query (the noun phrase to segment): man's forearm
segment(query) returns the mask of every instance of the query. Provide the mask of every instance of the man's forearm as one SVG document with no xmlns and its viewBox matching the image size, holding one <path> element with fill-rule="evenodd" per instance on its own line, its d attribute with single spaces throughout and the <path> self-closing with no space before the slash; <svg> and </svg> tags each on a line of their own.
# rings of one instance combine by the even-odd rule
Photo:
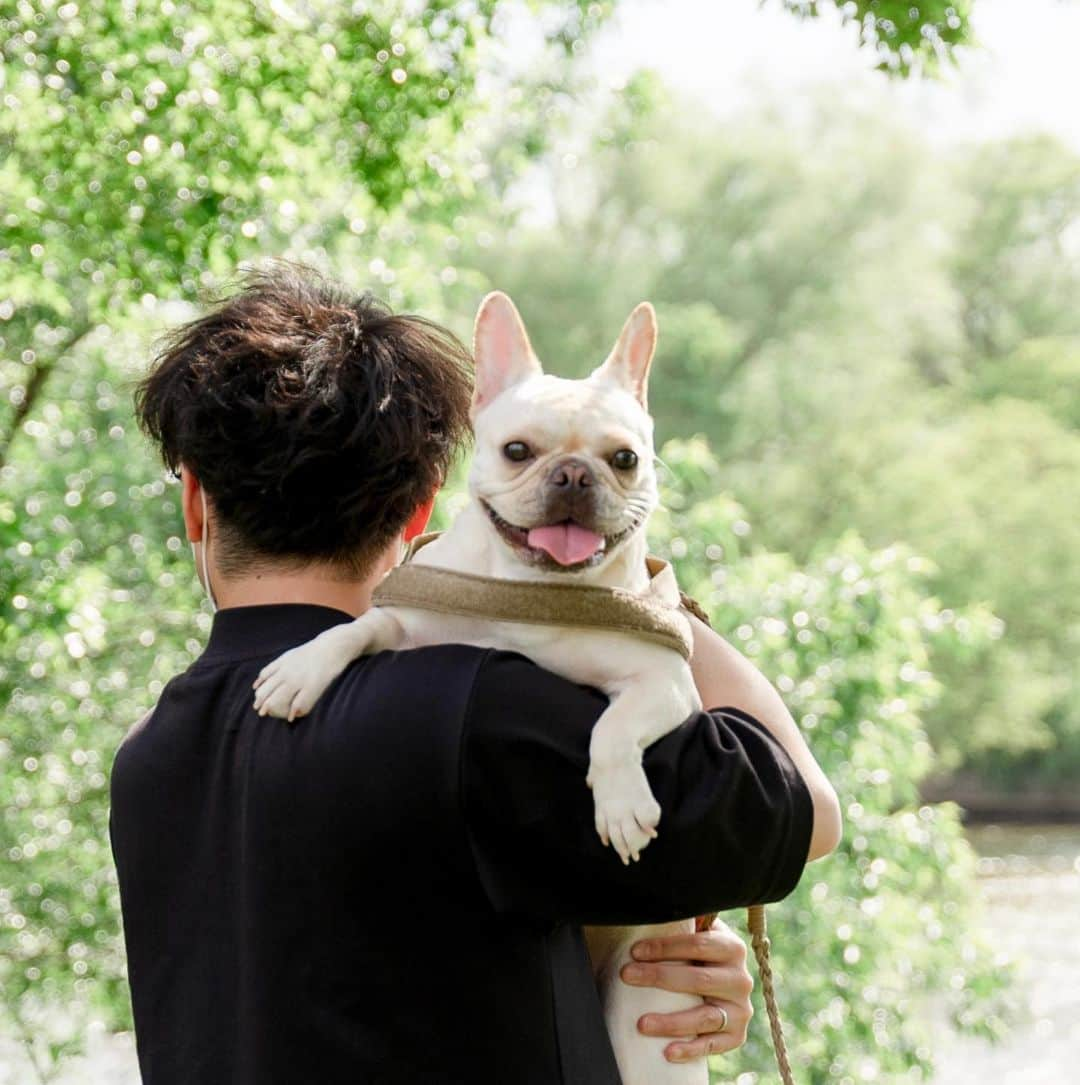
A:
<svg viewBox="0 0 1080 1085">
<path fill-rule="evenodd" d="M 691 664 L 696 685 L 706 708 L 729 706 L 741 709 L 761 722 L 784 748 L 801 774 L 812 796 L 814 811 L 814 823 L 807 860 L 819 858 L 834 850 L 841 837 L 841 813 L 836 795 L 775 688 L 755 666 L 714 630 L 696 618 L 691 617 L 694 637 L 694 646 Z"/>
</svg>

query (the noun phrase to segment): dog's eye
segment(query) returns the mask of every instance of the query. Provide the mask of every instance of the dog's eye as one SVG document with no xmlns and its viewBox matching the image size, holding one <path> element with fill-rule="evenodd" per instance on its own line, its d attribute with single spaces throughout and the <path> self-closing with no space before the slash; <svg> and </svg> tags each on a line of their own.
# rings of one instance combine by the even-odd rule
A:
<svg viewBox="0 0 1080 1085">
<path fill-rule="evenodd" d="M 611 460 L 612 466 L 619 470 L 625 471 L 630 470 L 637 466 L 638 460 L 637 454 L 631 450 L 627 449 L 622 449 L 615 452 Z"/>
<path fill-rule="evenodd" d="M 531 450 L 526 443 L 519 441 L 513 441 L 506 444 L 502 450 L 506 458 L 514 462 L 522 462 L 530 458 L 531 454 Z"/>
</svg>

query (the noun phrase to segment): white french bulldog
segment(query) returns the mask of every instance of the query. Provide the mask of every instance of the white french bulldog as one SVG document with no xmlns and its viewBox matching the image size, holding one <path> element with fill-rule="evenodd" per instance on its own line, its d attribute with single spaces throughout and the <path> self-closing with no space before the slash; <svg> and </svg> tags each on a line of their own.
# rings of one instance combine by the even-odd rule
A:
<svg viewBox="0 0 1080 1085">
<path fill-rule="evenodd" d="M 607 360 L 584 381 L 544 375 L 515 306 L 498 291 L 485 297 L 477 314 L 474 343 L 476 379 L 472 413 L 477 448 L 469 478 L 471 501 L 446 532 L 417 551 L 413 562 L 502 579 L 602 586 L 655 595 L 676 606 L 680 599 L 671 569 L 649 578 L 645 524 L 658 501 L 651 420 L 646 407 L 646 384 L 657 336 L 655 313 L 647 302 L 635 307 Z M 365 653 L 443 643 L 464 643 L 520 652 L 554 673 L 605 692 L 610 702 L 592 732 L 587 782 L 593 791 L 597 832 L 628 863 L 655 837 L 661 813 L 642 767 L 643 750 L 702 706 L 687 663 L 675 650 L 619 631 L 499 622 L 397 606 L 373 607 L 353 622 L 337 626 L 265 666 L 256 682 L 255 706 L 260 713 L 293 719 L 306 713 L 347 663 Z M 709 1076 L 704 1062 L 672 1064 L 663 1059 L 663 1042 L 639 1033 L 636 1022 L 643 1012 L 670 1012 L 701 1004 L 697 997 L 628 986 L 618 977 L 633 942 L 643 937 L 693 931 L 693 919 L 655 927 L 588 929 L 589 945 L 610 1035 L 624 1085 L 705 1085 Z"/>
</svg>

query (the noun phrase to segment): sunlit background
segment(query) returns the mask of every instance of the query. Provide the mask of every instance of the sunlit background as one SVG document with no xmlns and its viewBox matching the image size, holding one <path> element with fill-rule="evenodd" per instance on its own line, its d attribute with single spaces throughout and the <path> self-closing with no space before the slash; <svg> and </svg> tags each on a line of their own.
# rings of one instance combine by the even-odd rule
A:
<svg viewBox="0 0 1080 1085">
<path fill-rule="evenodd" d="M 239 265 L 285 254 L 468 332 L 478 299 L 494 286 L 511 292 L 549 369 L 578 376 L 600 360 L 633 303 L 648 297 L 658 308 L 661 340 L 650 392 L 665 464 L 666 510 L 654 520 L 653 540 L 722 631 L 775 681 L 842 796 L 847 834 L 838 854 L 808 870 L 796 895 L 770 911 L 789 1040 L 800 1082 L 1066 1085 L 1080 1052 L 1080 392 L 1080 4 L 1063 0 L 816 3 L 779 0 L 564 0 L 172 2 L 11 0 L 0 5 L 0 697 L 0 1082 L 131 1083 L 137 1081 L 107 825 L 107 778 L 116 744 L 170 678 L 200 652 L 209 623 L 181 537 L 177 493 L 132 425 L 130 389 L 160 333 L 229 281 Z M 775 1081 L 762 1012 L 744 1051 L 714 1061 L 716 1082 Z M 451 487 L 440 511 L 443 521 L 463 498 Z"/>
</svg>

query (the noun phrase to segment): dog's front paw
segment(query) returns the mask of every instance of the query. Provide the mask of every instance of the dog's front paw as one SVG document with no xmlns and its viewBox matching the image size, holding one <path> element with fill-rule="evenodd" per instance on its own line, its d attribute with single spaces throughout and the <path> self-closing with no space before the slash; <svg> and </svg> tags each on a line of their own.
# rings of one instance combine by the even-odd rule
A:
<svg viewBox="0 0 1080 1085">
<path fill-rule="evenodd" d="M 641 852 L 657 834 L 656 827 L 660 820 L 661 808 L 653 796 L 643 767 L 638 763 L 590 770 L 587 782 L 593 791 L 596 829 L 604 844 L 613 846 L 625 865 L 631 860 L 638 861 Z"/>
<path fill-rule="evenodd" d="M 321 664 L 321 654 L 312 643 L 287 651 L 261 670 L 254 684 L 254 707 L 260 716 L 270 715 L 292 721 L 308 713 L 334 677 L 334 673 L 327 674 Z"/>
</svg>

